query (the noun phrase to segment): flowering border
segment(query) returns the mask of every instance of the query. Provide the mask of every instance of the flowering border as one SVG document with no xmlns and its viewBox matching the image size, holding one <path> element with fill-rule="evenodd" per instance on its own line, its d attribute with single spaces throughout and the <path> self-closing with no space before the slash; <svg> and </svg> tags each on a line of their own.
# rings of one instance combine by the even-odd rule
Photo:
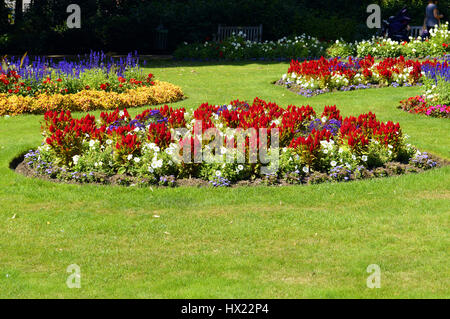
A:
<svg viewBox="0 0 450 319">
<path fill-rule="evenodd" d="M 34 97 L 28 96 L 24 96 L 0 94 L 0 116 L 5 115 L 17 115 L 25 113 L 42 114 L 51 110 L 89 111 L 96 110 L 110 110 L 118 108 L 128 108 L 176 102 L 183 99 L 184 95 L 181 88 L 170 83 L 156 80 L 153 86 L 145 86 L 128 90 L 123 93 L 109 92 L 101 90 L 85 90 L 72 94 L 40 94 Z"/>
</svg>

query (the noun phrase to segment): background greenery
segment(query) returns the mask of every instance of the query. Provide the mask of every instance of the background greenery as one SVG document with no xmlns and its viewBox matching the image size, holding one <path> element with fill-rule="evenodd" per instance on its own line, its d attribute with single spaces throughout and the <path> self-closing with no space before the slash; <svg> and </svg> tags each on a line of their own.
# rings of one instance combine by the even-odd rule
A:
<svg viewBox="0 0 450 319">
<path fill-rule="evenodd" d="M 325 184 L 309 186 L 218 189 L 179 188 L 159 189 L 60 184 L 24 177 L 9 169 L 10 162 L 18 155 L 41 144 L 40 123 L 42 116 L 25 115 L 0 119 L 0 297 L 77 298 L 322 298 L 448 298 L 450 294 L 450 273 L 448 248 L 450 244 L 450 166 L 421 174 L 346 183 Z M 288 63 L 231 63 L 224 65 L 165 62 L 153 62 L 149 70 L 160 79 L 181 86 L 189 99 L 171 105 L 192 110 L 204 102 L 227 103 L 232 99 L 252 100 L 255 96 L 284 106 L 309 104 L 317 110 L 336 103 L 345 116 L 374 111 L 381 120 L 399 121 L 405 133 L 410 135 L 411 142 L 419 148 L 450 159 L 450 121 L 407 113 L 396 108 L 398 101 L 420 93 L 420 87 L 374 89 L 326 94 L 308 99 L 271 84 L 287 71 Z M 71 263 L 81 266 L 81 289 L 70 289 L 66 287 L 67 268 Z M 381 268 L 381 289 L 368 289 L 366 267 L 377 263 Z M 130 109 L 132 116 L 146 108 Z"/>
<path fill-rule="evenodd" d="M 305 33 L 326 40 L 333 40 L 341 37 L 347 40 L 366 38 L 374 32 L 365 26 L 368 15 L 366 9 L 368 4 L 375 3 L 381 4 L 383 19 L 394 14 L 404 6 L 408 7 L 413 18 L 412 25 L 422 25 L 426 2 L 422 0 L 323 0 L 319 1 L 299 0 L 227 0 L 223 1 L 201 0 L 140 0 L 77 0 L 82 10 L 82 29 L 68 29 L 65 25 L 67 17 L 66 8 L 74 0 L 33 0 L 31 8 L 15 26 L 5 26 L 5 13 L 3 1 L 0 1 L 0 34 L 8 34 L 8 41 L 0 40 L 0 52 L 19 53 L 26 51 L 33 53 L 78 53 L 92 49 L 101 49 L 122 53 L 137 50 L 141 53 L 155 52 L 155 29 L 161 24 L 168 30 L 169 52 L 183 41 L 193 42 L 202 41 L 213 36 L 217 29 L 218 24 L 247 26 L 263 24 L 263 40 L 274 40 L 286 36 Z M 447 18 L 449 0 L 441 0 L 439 7 Z"/>
</svg>

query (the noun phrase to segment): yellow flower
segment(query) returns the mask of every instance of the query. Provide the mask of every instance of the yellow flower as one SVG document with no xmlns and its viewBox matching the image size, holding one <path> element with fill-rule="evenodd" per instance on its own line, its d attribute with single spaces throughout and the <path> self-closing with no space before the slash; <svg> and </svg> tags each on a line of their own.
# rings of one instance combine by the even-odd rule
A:
<svg viewBox="0 0 450 319">
<path fill-rule="evenodd" d="M 55 94 L 51 95 L 45 94 L 38 94 L 36 97 L 0 94 L 0 116 L 5 115 L 18 115 L 24 113 L 42 114 L 50 110 L 90 111 L 99 109 L 102 110 L 108 110 L 120 108 L 128 108 L 174 102 L 183 99 L 184 95 L 180 87 L 167 82 L 155 81 L 155 86 L 141 87 L 134 89 L 130 89 L 123 93 L 109 92 L 93 90 L 85 90 L 72 94 Z"/>
</svg>

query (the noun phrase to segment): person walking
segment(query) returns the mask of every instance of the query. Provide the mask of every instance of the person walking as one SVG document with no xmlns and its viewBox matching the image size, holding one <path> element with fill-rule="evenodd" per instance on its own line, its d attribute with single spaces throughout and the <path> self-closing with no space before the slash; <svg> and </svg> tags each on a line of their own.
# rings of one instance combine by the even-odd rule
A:
<svg viewBox="0 0 450 319">
<path fill-rule="evenodd" d="M 440 25 L 440 21 L 444 16 L 441 14 L 439 14 L 439 11 L 437 6 L 438 2 L 437 0 L 429 0 L 426 8 L 426 12 L 423 29 L 424 31 L 426 30 L 428 34 L 430 32 L 429 31 L 437 25 L 439 26 Z"/>
</svg>

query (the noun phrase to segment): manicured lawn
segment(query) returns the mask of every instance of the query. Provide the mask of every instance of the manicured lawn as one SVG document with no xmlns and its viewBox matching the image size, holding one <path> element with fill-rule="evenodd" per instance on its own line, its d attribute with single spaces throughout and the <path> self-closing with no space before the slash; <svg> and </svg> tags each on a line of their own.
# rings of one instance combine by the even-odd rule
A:
<svg viewBox="0 0 450 319">
<path fill-rule="evenodd" d="M 85 297 L 164 298 L 395 298 L 450 297 L 449 247 L 450 243 L 450 166 L 422 174 L 347 183 L 310 186 L 219 189 L 178 188 L 174 189 L 141 189 L 120 187 L 63 185 L 23 177 L 10 170 L 8 165 L 15 156 L 42 143 L 39 131 L 41 116 L 24 115 L 0 120 L 0 298 L 79 298 Z M 319 110 L 325 105 L 337 105 L 345 115 L 354 115 L 371 110 L 381 119 L 399 121 L 412 143 L 421 149 L 450 159 L 449 121 L 409 114 L 395 108 L 399 100 L 418 94 L 419 88 L 386 88 L 327 94 L 308 99 L 269 84 L 286 72 L 287 63 L 267 64 L 195 65 L 186 63 L 158 62 L 151 70 L 158 78 L 181 86 L 189 99 L 173 104 L 193 108 L 204 102 L 223 104 L 235 99 L 252 100 L 255 96 L 275 102 L 282 106 L 309 104 Z M 381 289 L 366 288 L 367 267 L 370 263 L 381 266 Z M 66 269 L 71 263 L 81 266 L 81 289 L 68 289 Z M 130 111 L 134 115 L 145 108 Z"/>
</svg>

